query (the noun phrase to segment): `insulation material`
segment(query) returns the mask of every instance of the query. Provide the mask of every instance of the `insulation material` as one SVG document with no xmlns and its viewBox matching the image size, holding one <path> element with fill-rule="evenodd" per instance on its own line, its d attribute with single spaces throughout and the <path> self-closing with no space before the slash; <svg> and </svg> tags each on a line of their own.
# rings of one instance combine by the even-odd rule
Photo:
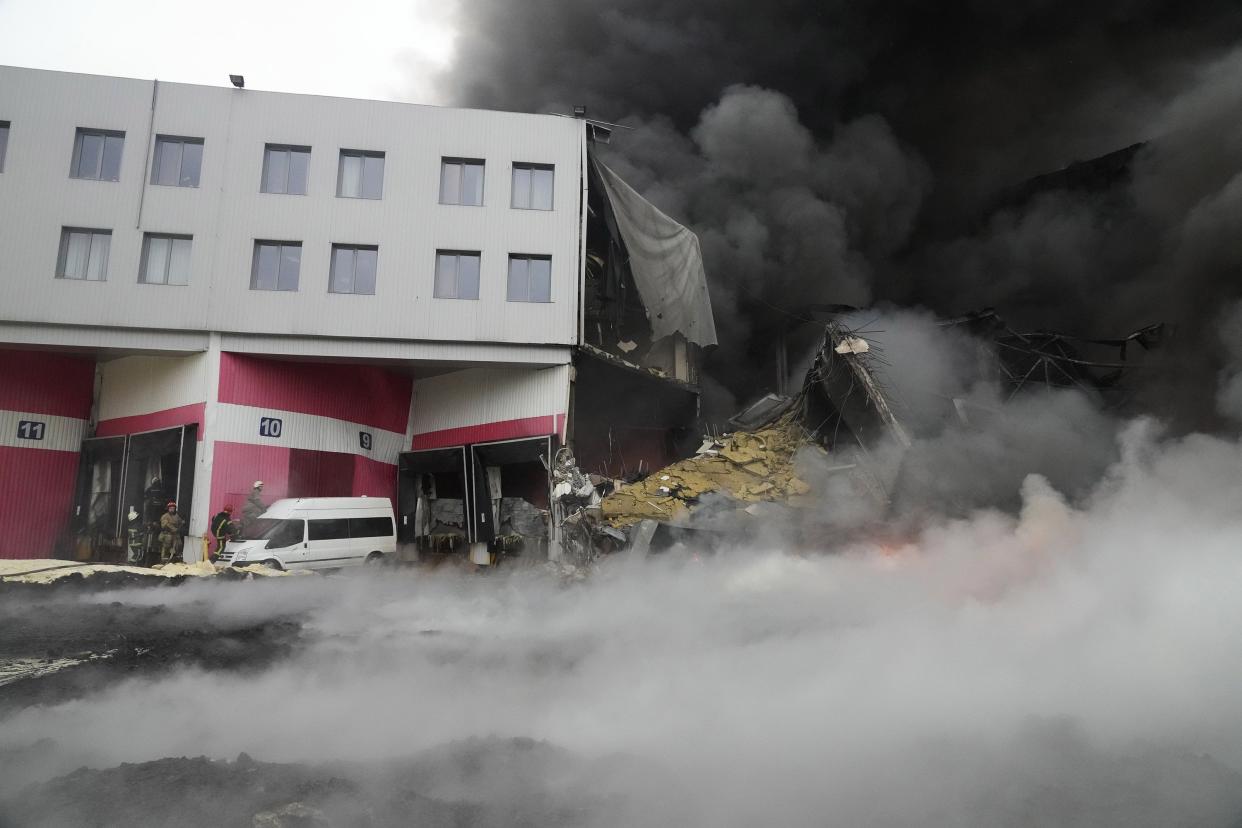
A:
<svg viewBox="0 0 1242 828">
<path fill-rule="evenodd" d="M 652 339 L 657 340 L 676 333 L 701 346 L 715 346 L 717 339 L 698 236 L 660 211 L 596 158 L 592 160 L 600 176 L 628 254 L 631 271 L 652 327 Z"/>
<path fill-rule="evenodd" d="M 757 431 L 730 434 L 704 447 L 697 456 L 673 464 L 635 483 L 621 485 L 601 502 L 602 517 L 611 526 L 627 527 L 646 519 L 668 522 L 688 517 L 688 507 L 705 494 L 717 493 L 742 502 L 782 501 L 797 505 L 799 497 L 809 492 L 809 486 L 795 474 L 794 463 L 797 450 L 810 443 L 796 413 L 789 413 L 771 425 Z"/>
</svg>

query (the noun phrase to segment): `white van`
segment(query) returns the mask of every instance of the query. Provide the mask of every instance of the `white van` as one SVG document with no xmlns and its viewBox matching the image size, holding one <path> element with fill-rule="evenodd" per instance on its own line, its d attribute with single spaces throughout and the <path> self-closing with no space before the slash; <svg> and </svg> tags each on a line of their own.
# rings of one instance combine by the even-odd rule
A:
<svg viewBox="0 0 1242 828">
<path fill-rule="evenodd" d="M 284 569 L 324 569 L 379 562 L 396 552 L 395 520 L 391 501 L 386 498 L 354 497 L 283 499 L 274 502 L 247 531 L 245 539 L 229 542 L 219 557 L 219 562 L 240 566 L 258 563 Z"/>
</svg>

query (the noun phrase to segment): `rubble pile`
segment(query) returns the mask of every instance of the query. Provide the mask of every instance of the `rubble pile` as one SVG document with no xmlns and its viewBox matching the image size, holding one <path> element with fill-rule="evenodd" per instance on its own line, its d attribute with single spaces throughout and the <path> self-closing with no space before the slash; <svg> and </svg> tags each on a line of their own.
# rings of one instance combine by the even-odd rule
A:
<svg viewBox="0 0 1242 828">
<path fill-rule="evenodd" d="M 714 439 L 708 438 L 695 456 L 675 463 L 637 482 L 620 485 L 600 503 L 602 518 L 610 527 L 627 528 L 643 520 L 675 521 L 688 515 L 688 511 L 706 494 L 717 493 L 744 503 L 779 501 L 797 506 L 799 498 L 809 493 L 809 486 L 796 475 L 794 462 L 799 449 L 809 445 L 822 452 L 803 429 L 800 412 L 795 409 L 769 425 L 753 431 L 739 431 Z"/>
</svg>

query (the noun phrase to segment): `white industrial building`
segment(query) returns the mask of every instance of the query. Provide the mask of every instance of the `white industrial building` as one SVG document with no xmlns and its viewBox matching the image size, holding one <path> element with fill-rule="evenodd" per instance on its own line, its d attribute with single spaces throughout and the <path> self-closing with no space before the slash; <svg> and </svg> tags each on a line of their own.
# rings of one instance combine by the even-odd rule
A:
<svg viewBox="0 0 1242 828">
<path fill-rule="evenodd" d="M 663 459 L 674 430 L 694 422 L 696 349 L 716 342 L 696 239 L 641 199 L 594 159 L 592 142 L 604 129 L 582 118 L 433 107 L 0 67 L 0 524 L 0 557 L 115 556 L 127 509 L 168 497 L 188 506 L 188 533 L 198 537 L 225 501 L 240 506 L 255 479 L 265 481 L 264 497 L 364 494 L 391 497 L 401 505 L 405 541 L 420 533 L 490 541 L 547 508 L 547 456 L 575 439 L 579 409 L 610 431 L 579 451 L 610 474 Z M 643 410 L 607 423 L 628 383 L 646 400 Z"/>
</svg>

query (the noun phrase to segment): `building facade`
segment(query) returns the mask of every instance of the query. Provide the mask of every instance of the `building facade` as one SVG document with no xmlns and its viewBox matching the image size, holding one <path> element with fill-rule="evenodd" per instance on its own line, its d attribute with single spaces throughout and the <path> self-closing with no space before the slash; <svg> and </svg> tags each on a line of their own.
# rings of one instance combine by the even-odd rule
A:
<svg viewBox="0 0 1242 828">
<path fill-rule="evenodd" d="M 126 515 L 177 500 L 193 537 L 204 535 L 210 515 L 228 502 L 239 507 L 256 479 L 264 482 L 263 498 L 344 495 L 395 496 L 401 454 L 528 439 L 548 448 L 568 442 L 576 349 L 584 343 L 590 126 L 573 118 L 262 92 L 0 67 L 0 521 L 0 557 L 107 556 L 124 544 Z"/>
</svg>

